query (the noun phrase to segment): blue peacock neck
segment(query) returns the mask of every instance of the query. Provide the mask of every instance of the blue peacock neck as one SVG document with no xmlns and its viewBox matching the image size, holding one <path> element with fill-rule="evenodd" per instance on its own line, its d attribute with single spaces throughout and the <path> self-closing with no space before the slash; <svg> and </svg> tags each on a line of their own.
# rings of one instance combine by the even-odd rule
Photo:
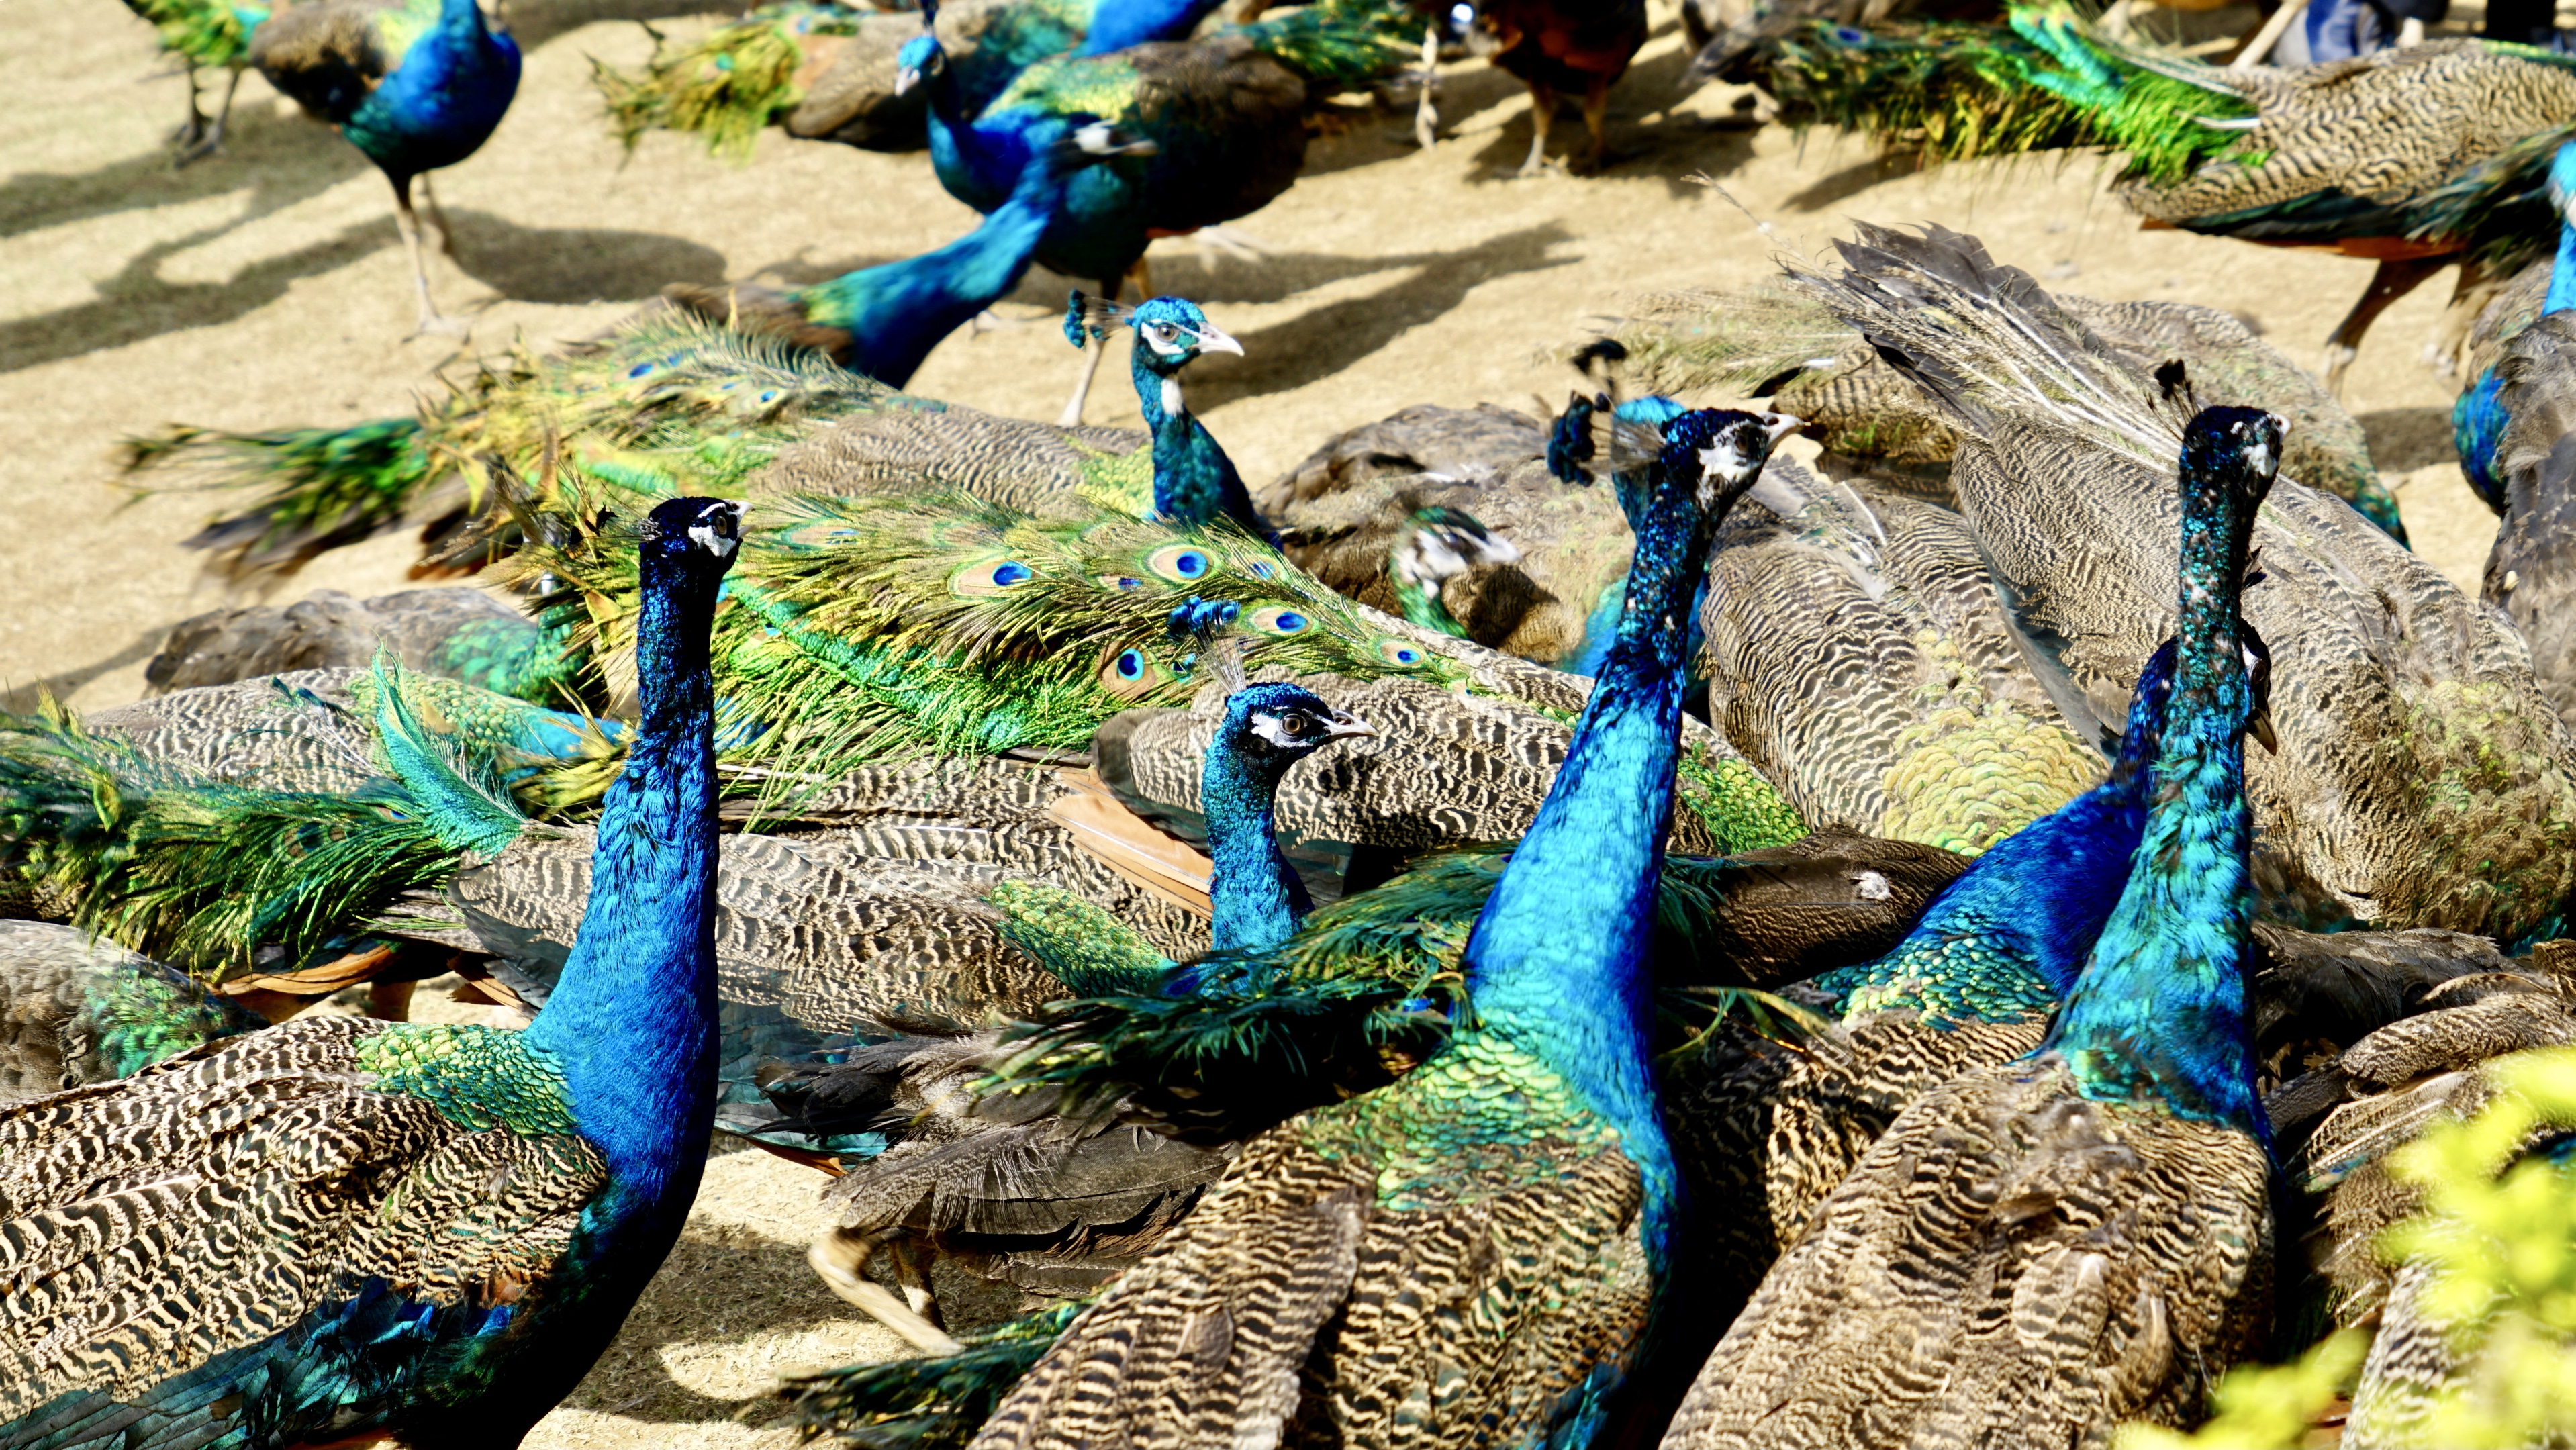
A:
<svg viewBox="0 0 2576 1450">
<path fill-rule="evenodd" d="M 1232 519 L 1256 537 L 1275 541 L 1275 536 L 1256 511 L 1233 463 L 1211 433 L 1187 409 L 1176 364 L 1165 364 L 1140 337 L 1131 351 L 1131 375 L 1152 441 L 1153 503 L 1158 515 L 1192 528 L 1224 516 Z"/>
<path fill-rule="evenodd" d="M 2108 1101 L 2152 1100 L 2182 1117 L 2226 1123 L 2269 1140 L 2254 1083 L 2246 1007 L 2246 949 L 2253 902 L 2247 866 L 2251 819 L 2243 791 L 2243 735 L 2253 707 L 2239 597 L 2253 520 L 2278 455 L 2278 421 L 2250 409 L 2209 409 L 2193 421 L 2183 449 L 2180 599 L 2172 688 L 2155 767 L 2157 794 L 2121 895 L 2044 1047 L 2064 1054 L 2085 1097 Z"/>
<path fill-rule="evenodd" d="M 1483 1031 L 1500 1034 L 1540 1057 L 1621 1133 L 1623 1151 L 1644 1176 L 1650 1191 L 1649 1242 L 1660 1253 L 1676 1188 L 1670 1150 L 1660 1127 L 1648 1059 L 1652 1014 L 1647 944 L 1674 799 L 1689 606 L 1705 575 L 1707 554 L 1723 509 L 1702 506 L 1698 469 L 1673 466 L 1671 448 L 1638 479 L 1619 474 L 1622 493 L 1642 492 L 1629 509 L 1637 543 L 1617 632 L 1548 795 L 1479 916 L 1463 955 L 1469 1000 Z"/>
<path fill-rule="evenodd" d="M 2544 295 L 2542 310 L 2544 315 L 2565 311 L 2576 304 L 2576 218 L 2562 217 L 2548 286 Z M 2576 142 L 2561 152 L 2576 162 Z"/>
<path fill-rule="evenodd" d="M 1099 55 L 1148 42 L 1186 37 L 1215 6 L 1219 0 L 1103 0 L 1094 8 L 1083 44 L 1073 52 L 1079 56 Z"/>
<path fill-rule="evenodd" d="M 711 1130 L 716 1066 L 717 977 L 712 938 L 717 858 L 709 637 L 719 571 L 643 548 L 637 675 L 642 713 L 623 772 L 607 797 L 597 831 L 588 908 L 557 987 L 524 1039 L 561 1065 L 581 1132 L 603 1152 L 615 1185 L 628 1196 L 685 1210 L 701 1170 Z"/>
<path fill-rule="evenodd" d="M 1212 945 L 1216 950 L 1265 948 L 1293 936 L 1313 907 L 1310 896 L 1278 847 L 1275 834 L 1275 797 L 1288 762 L 1274 757 L 1255 758 L 1228 742 L 1240 733 L 1240 706 L 1230 709 L 1203 761 L 1202 798 L 1211 856 Z"/>
</svg>

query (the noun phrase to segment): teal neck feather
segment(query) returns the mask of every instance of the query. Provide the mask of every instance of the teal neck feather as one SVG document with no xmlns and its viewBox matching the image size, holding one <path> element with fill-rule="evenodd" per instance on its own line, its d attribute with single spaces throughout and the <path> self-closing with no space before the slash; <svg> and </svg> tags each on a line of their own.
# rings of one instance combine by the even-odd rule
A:
<svg viewBox="0 0 2576 1450">
<path fill-rule="evenodd" d="M 1266 948 L 1293 936 L 1312 909 L 1311 897 L 1277 845 L 1274 817 L 1275 795 L 1288 762 L 1254 758 L 1226 744 L 1242 708 L 1232 708 L 1203 762 L 1202 794 L 1212 861 L 1210 892 L 1212 910 L 1211 939 L 1214 950 Z"/>
<path fill-rule="evenodd" d="M 1255 510 L 1234 463 L 1201 422 L 1187 411 L 1176 366 L 1167 366 L 1140 336 L 1131 350 L 1131 371 L 1143 418 L 1151 434 L 1154 475 L 1154 507 L 1158 514 L 1186 526 L 1201 526 L 1223 514 L 1255 536 L 1275 543 L 1277 538 Z"/>
<path fill-rule="evenodd" d="M 710 1136 L 716 1067 L 717 983 L 712 941 L 717 854 L 712 691 L 708 643 L 718 586 L 714 571 L 663 551 L 648 539 L 643 549 L 638 661 L 641 719 L 621 775 L 608 794 L 597 830 L 588 908 L 560 981 L 525 1040 L 560 1063 L 581 1133 L 604 1153 L 617 1191 L 660 1205 L 675 1223 L 693 1196 Z"/>
<path fill-rule="evenodd" d="M 2243 790 L 2243 735 L 2254 703 L 2244 653 L 2239 595 L 2254 513 L 2271 478 L 2268 464 L 2254 469 L 2231 451 L 2230 427 L 2266 430 L 2271 458 L 2277 458 L 2277 424 L 2252 409 L 2209 409 L 2195 420 L 2184 444 L 2180 606 L 2172 690 L 2155 770 L 2158 792 L 2122 893 L 2045 1045 L 2067 1058 L 2082 1094 L 2097 1101 L 2147 1101 L 2184 1118 L 2224 1122 L 2269 1140 L 2254 1082 L 2246 1009 L 2246 952 L 2252 905 L 2247 863 L 2251 821 Z"/>
<path fill-rule="evenodd" d="M 2562 312 L 2576 305 L 2576 220 L 2562 220 L 2552 266 L 2552 271 L 2542 308 L 2544 315 Z M 2571 143 L 2571 149 L 2576 149 L 2576 143 Z"/>
<path fill-rule="evenodd" d="M 1547 798 L 1478 917 L 1463 957 L 1470 1003 L 1483 1031 L 1501 1033 L 1541 1058 L 1621 1134 L 1623 1150 L 1649 1187 L 1645 1242 L 1659 1260 L 1666 1249 L 1676 1188 L 1670 1150 L 1661 1129 L 1648 1059 L 1652 1014 L 1647 945 L 1674 800 L 1689 606 L 1705 575 L 1708 551 L 1722 510 L 1699 505 L 1699 473 L 1658 459 L 1640 479 L 1625 473 L 1615 476 L 1636 531 L 1636 551 L 1617 632 Z"/>
</svg>

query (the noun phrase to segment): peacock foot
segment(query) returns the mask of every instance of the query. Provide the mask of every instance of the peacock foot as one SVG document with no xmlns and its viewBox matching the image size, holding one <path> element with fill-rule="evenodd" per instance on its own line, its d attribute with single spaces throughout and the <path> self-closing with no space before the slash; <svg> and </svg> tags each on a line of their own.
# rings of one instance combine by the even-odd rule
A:
<svg viewBox="0 0 2576 1450">
<path fill-rule="evenodd" d="M 173 169 L 181 169 L 218 151 L 223 139 L 223 126 L 198 117 L 172 130 L 168 143 L 173 150 Z"/>
</svg>

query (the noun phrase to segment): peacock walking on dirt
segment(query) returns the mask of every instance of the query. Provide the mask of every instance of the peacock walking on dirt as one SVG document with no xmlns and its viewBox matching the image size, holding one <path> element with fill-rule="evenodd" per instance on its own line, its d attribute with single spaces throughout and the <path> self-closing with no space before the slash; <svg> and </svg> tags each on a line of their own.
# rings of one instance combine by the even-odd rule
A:
<svg viewBox="0 0 2576 1450">
<path fill-rule="evenodd" d="M 1249 1143 L 1179 1231 L 1078 1317 L 986 1423 L 978 1445 L 1085 1444 L 1108 1438 L 1162 1437 L 1209 1418 L 1270 1438 L 1296 1420 L 1331 1425 L 1344 1440 L 1389 1434 L 1394 1416 L 1517 1439 L 1590 1439 L 1642 1341 L 1670 1244 L 1676 1185 L 1648 1074 L 1645 947 L 1673 795 L 1687 610 L 1714 525 L 1758 473 L 1772 438 L 1751 415 L 1710 412 L 1681 416 L 1661 430 L 1652 461 L 1618 475 L 1640 539 L 1622 640 L 1594 691 L 1557 784 L 1484 907 L 1464 951 L 1465 989 L 1473 1015 L 1434 1057 L 1390 1087 L 1294 1118 Z M 1429 1304 L 1465 1301 L 1472 1313 L 1424 1313 Z"/>
<path fill-rule="evenodd" d="M 817 352 L 850 370 L 899 389 L 938 343 L 1015 287 L 1029 266 L 1041 238 L 1061 215 L 1080 176 L 1117 157 L 1149 154 L 1153 146 L 1082 115 L 1051 119 L 1031 132 L 1029 157 L 1007 199 L 965 238 L 917 257 L 853 272 L 784 294 L 751 285 L 673 286 L 666 295 L 712 323 L 745 333 L 778 337 L 795 348 Z"/>
<path fill-rule="evenodd" d="M 1612 4 L 1581 4 L 1560 0 L 1474 0 L 1465 27 L 1467 48 L 1523 81 L 1530 94 L 1533 134 L 1529 154 L 1515 175 L 1524 178 L 1542 174 L 1547 167 L 1546 144 L 1559 98 L 1579 90 L 1590 145 L 1579 166 L 1588 172 L 1604 168 L 1609 158 L 1606 133 L 1607 97 L 1649 35 L 1644 0 L 1621 0 Z"/>
<path fill-rule="evenodd" d="M 2246 569 L 2247 517 L 2262 504 L 2280 448 L 2280 421 L 2253 410 L 2209 409 L 2192 419 L 2181 446 L 2182 554 L 2172 689 L 2155 764 L 2158 793 L 2119 899 L 2037 1054 L 1973 1070 L 1915 1099 L 1827 1198 L 1710 1357 L 1663 1443 L 1675 1447 L 2091 1441 L 2126 1421 L 2187 1422 L 2201 1416 L 2212 1379 L 2256 1347 L 2269 1322 L 2272 1237 L 2268 1132 L 2254 1080 L 2244 971 L 2253 903 L 2242 741 L 2254 707 L 2237 598 Z"/>
<path fill-rule="evenodd" d="M 759 131 L 773 124 L 795 137 L 833 140 L 874 150 L 906 150 L 924 145 L 924 97 L 910 85 L 897 53 L 916 32 L 912 15 L 848 6 L 833 0 L 791 0 L 763 6 L 678 45 L 656 36 L 656 52 L 640 76 L 593 63 L 611 126 L 630 150 L 648 130 L 667 129 L 700 136 L 712 154 L 747 161 Z M 948 0 L 948 49 L 966 115 L 976 115 L 1026 67 L 1060 53 L 1103 54 L 1150 41 L 1184 40 L 1215 6 L 1215 0 Z"/>
<path fill-rule="evenodd" d="M 2547 189 L 2552 208 L 2560 215 L 2555 257 L 2534 262 L 2510 280 L 2482 312 L 2470 335 L 2468 350 L 2473 361 L 2482 361 L 2452 409 L 2453 436 L 2463 472 L 2480 498 L 2501 515 L 2508 506 L 2500 466 L 2503 437 L 2511 425 L 2501 397 L 2505 382 L 2494 356 L 2535 319 L 2576 307 L 2576 139 L 2560 144 L 2548 172 Z M 2537 284 L 2536 313 L 2523 304 Z"/>
<path fill-rule="evenodd" d="M 516 94 L 522 62 L 510 35 L 489 28 L 476 0 L 317 0 L 293 5 L 259 22 L 250 37 L 248 58 L 270 82 L 316 118 L 333 125 L 387 176 L 394 189 L 399 227 L 415 274 L 420 317 L 414 333 L 464 333 L 465 324 L 439 314 L 432 301 L 411 190 L 416 178 L 439 224 L 442 250 L 454 257 L 454 232 L 430 191 L 425 172 L 458 164 L 472 155 L 496 129 Z"/>
<path fill-rule="evenodd" d="M 2272 717 L 2281 749 L 2256 755 L 2248 775 L 2268 914 L 2321 927 L 2349 920 L 2478 931 L 2508 943 L 2553 933 L 2572 886 L 2559 838 L 2576 830 L 2576 796 L 2568 795 L 2576 742 L 2531 675 L 2527 650 L 2510 628 L 2340 502 L 2284 478 L 2257 520 L 2254 547 L 2265 567 L 2244 600 L 2247 618 L 2276 649 Z M 1795 268 L 1798 279 L 1938 404 L 1963 439 L 1951 479 L 1995 580 L 2066 709 L 2116 720 L 2139 664 L 2170 631 L 2168 546 L 2177 503 L 2153 459 L 2172 445 L 2161 394 L 2189 383 L 2187 368 L 2142 377 L 2018 270 L 1995 265 L 1974 240 L 1931 226 L 1921 237 L 1865 226 L 1839 274 Z"/>
<path fill-rule="evenodd" d="M 182 168 L 219 150 L 248 54 L 250 30 L 265 16 L 264 8 L 245 12 L 219 0 L 128 0 L 128 8 L 156 28 L 161 52 L 178 57 L 188 85 L 188 118 L 171 136 L 175 164 Z M 222 69 L 226 74 L 225 94 L 215 116 L 209 120 L 201 106 L 200 70 Z"/>
<path fill-rule="evenodd" d="M 1420 23 L 1404 0 L 1322 0 L 1281 19 L 1225 29 L 1205 39 L 1141 44 L 1111 54 L 1061 56 L 1032 65 L 979 113 L 971 111 L 930 25 L 937 7 L 924 7 L 925 32 L 901 53 L 929 95 L 932 158 L 943 185 L 958 199 L 985 212 L 997 206 L 1047 120 L 1077 109 L 1095 113 L 1157 146 L 1151 157 L 1087 173 L 1039 245 L 1038 262 L 1069 277 L 1100 280 L 1100 293 L 1114 302 L 1133 273 L 1141 296 L 1152 296 L 1150 280 L 1139 272 L 1151 237 L 1184 234 L 1255 212 L 1294 183 L 1306 155 L 1309 110 L 1336 91 L 1364 86 L 1403 66 Z M 1077 426 L 1096 356 L 1092 354 L 1060 423 Z"/>
<path fill-rule="evenodd" d="M 1929 25 L 1916 34 L 1813 23 L 1781 43 L 1769 70 L 1778 94 L 1824 120 L 1955 158 L 2088 144 L 2125 150 L 2129 158 L 2117 194 L 2148 223 L 2276 245 L 2329 247 L 2379 263 L 2369 289 L 2327 339 L 2324 380 L 2336 392 L 2365 332 L 2382 311 L 2445 266 L 2461 263 L 2463 294 L 2545 252 L 2540 186 L 2557 145 L 2576 124 L 2576 59 L 2502 41 L 2436 40 L 2330 64 L 2295 68 L 2224 69 L 2110 43 L 2060 9 L 2016 9 L 2008 27 Z"/>
<path fill-rule="evenodd" d="M 513 1445 L 590 1369 L 675 1241 L 700 1177 L 713 1115 L 716 978 L 710 926 L 716 850 L 713 706 L 706 644 L 719 581 L 736 548 L 740 505 L 694 498 L 661 505 L 642 532 L 644 725 L 609 804 L 586 930 L 543 1017 L 524 1033 L 332 1019 L 293 1023 L 180 1057 L 125 1080 L 38 1099 L 0 1114 L 0 1154 L 12 1189 L 6 1263 L 20 1290 L 0 1312 L 0 1344 L 13 1368 L 0 1397 L 8 1436 L 67 1446 L 208 1443 L 291 1445 L 387 1434 L 415 1444 Z"/>
</svg>

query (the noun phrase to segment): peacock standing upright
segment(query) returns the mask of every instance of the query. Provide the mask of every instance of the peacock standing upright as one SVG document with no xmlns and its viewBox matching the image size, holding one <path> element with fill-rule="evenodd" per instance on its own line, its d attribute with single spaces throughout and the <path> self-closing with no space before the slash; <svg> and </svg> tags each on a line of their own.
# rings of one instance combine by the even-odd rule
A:
<svg viewBox="0 0 2576 1450">
<path fill-rule="evenodd" d="M 1250 1142 L 1178 1232 L 1078 1317 L 996 1411 L 975 1443 L 987 1447 L 1176 1438 L 1196 1424 L 1230 1425 L 1232 1438 L 1275 1439 L 1293 1422 L 1366 1443 L 1394 1433 L 1399 1418 L 1421 1433 L 1581 1443 L 1602 1423 L 1641 1340 L 1670 1249 L 1676 1185 L 1648 1074 L 1645 948 L 1673 795 L 1688 609 L 1715 524 L 1758 473 L 1773 438 L 1759 418 L 1706 411 L 1677 417 L 1652 438 L 1652 461 L 1616 475 L 1640 539 L 1621 640 L 1593 693 L 1555 787 L 1478 917 L 1463 956 L 1470 1012 L 1434 1057 L 1390 1087 L 1296 1117 Z"/>
<path fill-rule="evenodd" d="M 2017 8 L 2006 26 L 1930 25 L 1913 34 L 1811 23 L 1780 44 L 1769 71 L 1784 100 L 1807 104 L 1821 118 L 1952 158 L 2091 144 L 2124 149 L 2130 158 L 2116 194 L 2147 223 L 2274 245 L 2327 247 L 2378 263 L 2368 290 L 2327 338 L 2323 380 L 2337 394 L 2363 335 L 2380 312 L 2447 265 L 2462 264 L 2462 296 L 2545 251 L 2536 190 L 2557 145 L 2576 125 L 2576 58 L 2488 40 L 2441 39 L 2314 67 L 2225 69 L 2112 43 L 2061 8 Z"/>
<path fill-rule="evenodd" d="M 2186 1422 L 2203 1413 L 2208 1384 L 2254 1347 L 2268 1322 L 2272 1245 L 2268 1130 L 2255 1087 L 2244 975 L 2252 905 L 2242 743 L 2253 705 L 2239 605 L 2251 516 L 2269 489 L 2281 439 L 2279 420 L 2252 410 L 2206 409 L 2189 423 L 2181 451 L 2183 523 L 2174 675 L 2155 770 L 2159 790 L 2118 902 L 2038 1053 L 1970 1071 L 1914 1100 L 1826 1199 L 1712 1354 L 1662 1443 L 1675 1450 L 1712 1447 L 2096 1442 L 2125 1421 Z"/>
<path fill-rule="evenodd" d="M 700 1175 L 712 1123 L 716 1008 L 711 919 L 716 853 L 713 705 L 706 648 L 719 583 L 739 539 L 739 504 L 689 498 L 664 504 L 642 526 L 644 726 L 610 802 L 582 941 L 543 1017 L 524 1033 L 332 1019 L 289 1024 L 180 1057 L 125 1080 L 36 1099 L 0 1114 L 10 1230 L 0 1258 L 21 1290 L 0 1307 L 0 1352 L 13 1367 L 0 1391 L 1 1434 L 69 1447 L 219 1441 L 283 1446 L 390 1434 L 414 1445 L 512 1445 L 589 1370 L 676 1239 Z"/>
<path fill-rule="evenodd" d="M 521 69 L 520 52 L 509 34 L 490 29 L 476 0 L 310 0 L 261 20 L 249 39 L 249 62 L 315 118 L 331 124 L 385 174 L 395 193 L 398 224 L 414 270 L 420 316 L 414 333 L 464 333 L 465 324 L 439 314 L 432 302 L 412 191 L 415 178 L 439 223 L 442 250 L 454 257 L 454 234 L 424 174 L 468 159 L 496 129 L 515 96 Z"/>
<path fill-rule="evenodd" d="M 219 150 L 243 69 L 248 63 L 249 30 L 262 17 L 258 10 L 246 15 L 223 0 L 126 0 L 129 9 L 156 28 L 162 53 L 178 56 L 188 85 L 188 118 L 171 136 L 175 165 L 182 168 Z M 225 96 L 211 122 L 201 108 L 199 71 L 218 67 L 226 72 Z"/>
<path fill-rule="evenodd" d="M 1613 3 L 1576 3 L 1572 0 L 1472 0 L 1473 17 L 1465 26 L 1469 51 L 1488 56 L 1494 65 L 1521 79 L 1530 93 L 1533 134 L 1530 151 L 1515 176 L 1527 179 L 1546 170 L 1546 142 L 1559 98 L 1579 89 L 1590 146 L 1580 167 L 1592 172 L 1607 163 L 1606 114 L 1608 95 L 1649 35 L 1644 0 L 1617 0 Z"/>
<path fill-rule="evenodd" d="M 2481 312 L 2470 333 L 2468 351 L 2473 363 L 2470 383 L 2455 402 L 2452 413 L 2453 436 L 2463 472 L 2480 498 L 2501 515 L 2507 511 L 2506 489 L 2500 466 L 2503 437 L 2511 426 L 2501 395 L 2506 384 L 2496 354 L 2534 320 L 2576 306 L 2576 139 L 2560 144 L 2549 169 L 2546 191 L 2559 218 L 2555 257 L 2535 261 L 2510 280 Z M 2537 289 L 2536 310 L 2520 304 Z"/>
<path fill-rule="evenodd" d="M 2269 914 L 2325 927 L 2346 920 L 2476 931 L 2509 942 L 2552 931 L 2576 881 L 2556 840 L 2576 831 L 2576 740 L 2531 676 L 2528 651 L 2510 628 L 2341 502 L 2286 478 L 2271 491 L 2253 542 L 2265 568 L 2244 601 L 2247 618 L 2276 649 L 2272 719 L 2281 748 L 2255 756 L 2248 777 Z M 1967 522 L 2039 665 L 2057 679 L 2066 708 L 2113 720 L 2139 665 L 2170 630 L 2168 556 L 2175 500 L 2150 459 L 2172 445 L 2160 395 L 2190 381 L 2180 366 L 2142 377 L 2020 271 L 1995 265 L 1974 240 L 1932 225 L 1920 237 L 1864 225 L 1838 276 L 1795 267 L 1795 275 L 1939 405 L 1963 439 L 1951 474 Z"/>
<path fill-rule="evenodd" d="M 1405 0 L 1323 0 L 1282 19 L 1229 28 L 1202 40 L 1153 42 L 1108 54 L 1055 57 L 1027 68 L 979 113 L 970 112 L 933 32 L 936 5 L 924 5 L 925 33 L 906 46 L 901 62 L 929 91 L 932 161 L 950 194 L 984 212 L 997 205 L 1047 119 L 1079 108 L 1157 144 L 1149 159 L 1086 173 L 1039 245 L 1038 262 L 1069 277 L 1100 279 L 1100 293 L 1114 302 L 1133 273 L 1142 297 L 1153 293 L 1140 269 L 1151 237 L 1184 234 L 1252 213 L 1294 184 L 1306 151 L 1308 111 L 1335 90 L 1365 85 L 1402 67 L 1418 24 Z M 1078 426 L 1097 354 L 1088 354 L 1060 426 Z"/>
<path fill-rule="evenodd" d="M 774 124 L 797 138 L 833 140 L 873 150 L 908 150 L 924 145 L 923 95 L 912 87 L 897 55 L 914 32 L 911 14 L 848 6 L 833 0 L 787 0 L 761 6 L 684 44 L 661 39 L 640 77 L 594 61 L 594 75 L 614 130 L 630 150 L 647 130 L 668 129 L 700 136 L 712 154 L 747 161 L 758 132 Z M 1215 6 L 1215 0 L 948 0 L 949 58 L 955 67 L 965 115 L 975 115 L 1029 65 L 1060 53 L 1103 54 L 1143 42 L 1185 39 Z"/>
<path fill-rule="evenodd" d="M 1255 509 L 1234 464 L 1203 423 L 1188 411 L 1181 383 L 1182 369 L 1209 352 L 1244 353 L 1240 343 L 1214 326 L 1197 306 L 1177 297 L 1152 297 L 1133 310 L 1075 291 L 1070 297 L 1063 331 L 1076 347 L 1088 349 L 1095 361 L 1110 330 L 1119 324 L 1133 328 L 1137 345 L 1131 348 L 1131 374 L 1143 419 L 1152 438 L 1153 487 L 1150 499 L 1121 500 L 1130 512 L 1199 525 L 1222 515 L 1253 536 L 1276 543 L 1275 535 Z"/>
<path fill-rule="evenodd" d="M 1032 129 L 1029 156 L 1008 199 L 963 239 L 917 257 L 860 270 L 784 294 L 745 284 L 672 286 L 665 295 L 710 322 L 823 354 L 849 370 L 899 389 L 938 343 L 1017 285 L 1029 266 L 1042 235 L 1055 223 L 1078 176 L 1114 158 L 1151 153 L 1153 142 L 1130 138 L 1106 124 L 1075 114 Z"/>
</svg>

